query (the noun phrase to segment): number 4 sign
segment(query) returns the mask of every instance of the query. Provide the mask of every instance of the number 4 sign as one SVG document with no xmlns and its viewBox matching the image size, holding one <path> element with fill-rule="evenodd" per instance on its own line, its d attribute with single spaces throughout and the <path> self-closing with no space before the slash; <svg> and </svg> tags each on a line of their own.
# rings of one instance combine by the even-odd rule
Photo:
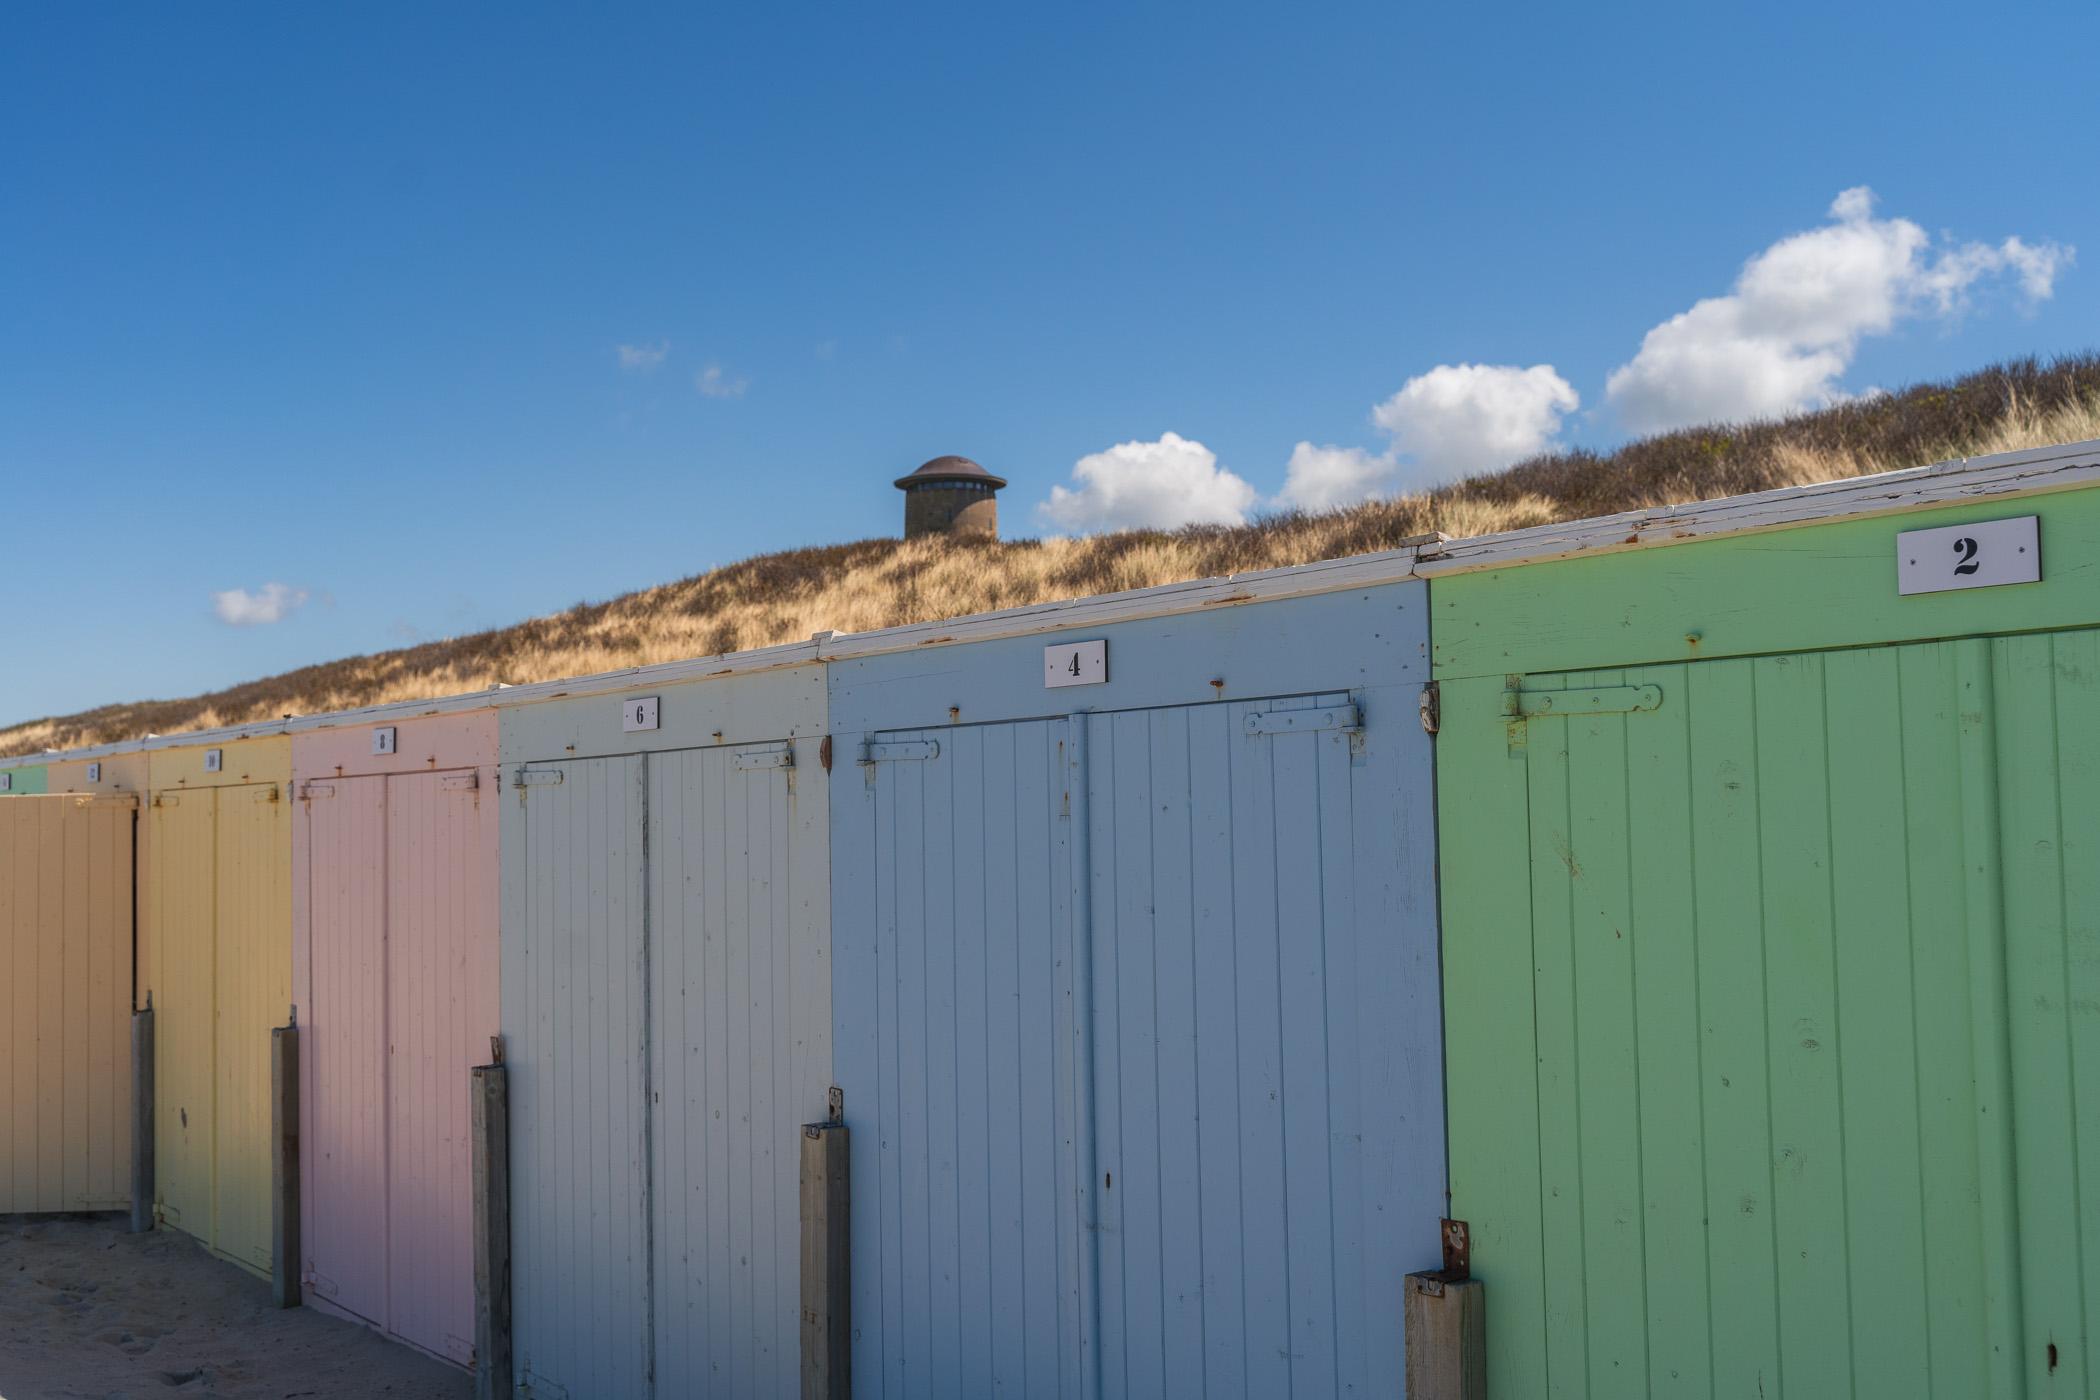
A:
<svg viewBox="0 0 2100 1400">
<path fill-rule="evenodd" d="M 2041 575 L 2038 516 L 2029 516 L 1900 533 L 1897 538 L 1898 585 L 1900 595 L 1906 595 L 2040 581 Z"/>
<path fill-rule="evenodd" d="M 1046 688 L 1106 683 L 1106 640 L 1048 645 L 1044 650 L 1044 681 Z"/>
</svg>

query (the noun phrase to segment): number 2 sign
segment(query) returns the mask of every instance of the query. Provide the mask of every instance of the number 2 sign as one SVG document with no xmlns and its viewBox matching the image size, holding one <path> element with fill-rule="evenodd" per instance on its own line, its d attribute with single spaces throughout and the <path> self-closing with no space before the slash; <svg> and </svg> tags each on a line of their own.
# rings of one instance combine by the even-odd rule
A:
<svg viewBox="0 0 2100 1400">
<path fill-rule="evenodd" d="M 2040 581 L 2041 575 L 2038 516 L 2028 516 L 1900 533 L 1897 538 L 1898 587 L 1900 595 L 1905 595 Z"/>
</svg>

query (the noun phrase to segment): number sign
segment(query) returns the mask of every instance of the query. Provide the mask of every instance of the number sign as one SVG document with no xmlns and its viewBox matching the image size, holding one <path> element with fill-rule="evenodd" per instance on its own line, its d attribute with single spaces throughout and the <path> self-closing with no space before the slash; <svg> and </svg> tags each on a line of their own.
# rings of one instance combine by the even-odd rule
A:
<svg viewBox="0 0 2100 1400">
<path fill-rule="evenodd" d="M 1898 594 L 1905 595 L 2040 581 L 2041 575 L 2038 517 L 2029 516 L 1900 533 L 1897 538 Z"/>
<path fill-rule="evenodd" d="M 91 782 L 100 782 L 101 776 L 102 764 L 98 761 L 89 763 L 86 770 L 87 780 Z"/>
<path fill-rule="evenodd" d="M 215 773 L 222 771 L 223 763 L 223 750 L 215 748 L 205 750 L 203 757 L 204 772 Z"/>
<path fill-rule="evenodd" d="M 1044 650 L 1044 684 L 1048 688 L 1106 683 L 1106 640 L 1090 641 L 1046 646 Z"/>
<path fill-rule="evenodd" d="M 374 727 L 371 733 L 371 752 L 375 757 L 396 754 L 397 730 L 394 726 Z"/>
<path fill-rule="evenodd" d="M 655 731 L 659 729 L 659 696 L 625 700 L 622 706 L 623 732 Z"/>
</svg>

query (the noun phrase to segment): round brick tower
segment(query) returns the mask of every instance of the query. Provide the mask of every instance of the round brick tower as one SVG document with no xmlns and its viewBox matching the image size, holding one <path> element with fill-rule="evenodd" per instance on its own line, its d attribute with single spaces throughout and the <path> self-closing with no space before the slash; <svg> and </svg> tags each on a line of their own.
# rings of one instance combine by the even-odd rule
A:
<svg viewBox="0 0 2100 1400">
<path fill-rule="evenodd" d="M 905 539 L 935 534 L 997 539 L 998 535 L 996 493 L 1008 483 L 965 457 L 951 455 L 934 458 L 894 483 L 905 495 Z"/>
</svg>

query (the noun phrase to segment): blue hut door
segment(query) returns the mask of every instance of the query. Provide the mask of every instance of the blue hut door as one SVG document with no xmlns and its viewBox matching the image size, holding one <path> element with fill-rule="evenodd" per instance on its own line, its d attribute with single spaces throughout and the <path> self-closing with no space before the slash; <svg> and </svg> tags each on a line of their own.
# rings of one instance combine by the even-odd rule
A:
<svg viewBox="0 0 2100 1400">
<path fill-rule="evenodd" d="M 1434 971 L 1407 966 L 1393 886 L 1415 862 L 1396 859 L 1394 808 L 1406 798 L 1388 768 L 1400 746 L 1423 739 L 1412 715 L 1368 739 L 1350 696 L 1334 694 L 1250 703 L 1222 703 L 1088 716 L 1087 746 L 1098 1287 L 1104 1397 L 1398 1395 L 1402 1385 L 1400 1261 L 1418 1256 L 1442 1186 L 1440 1147 L 1423 1160 L 1408 1138 L 1440 1144 L 1441 1122 L 1411 1124 L 1404 988 Z"/>
</svg>

